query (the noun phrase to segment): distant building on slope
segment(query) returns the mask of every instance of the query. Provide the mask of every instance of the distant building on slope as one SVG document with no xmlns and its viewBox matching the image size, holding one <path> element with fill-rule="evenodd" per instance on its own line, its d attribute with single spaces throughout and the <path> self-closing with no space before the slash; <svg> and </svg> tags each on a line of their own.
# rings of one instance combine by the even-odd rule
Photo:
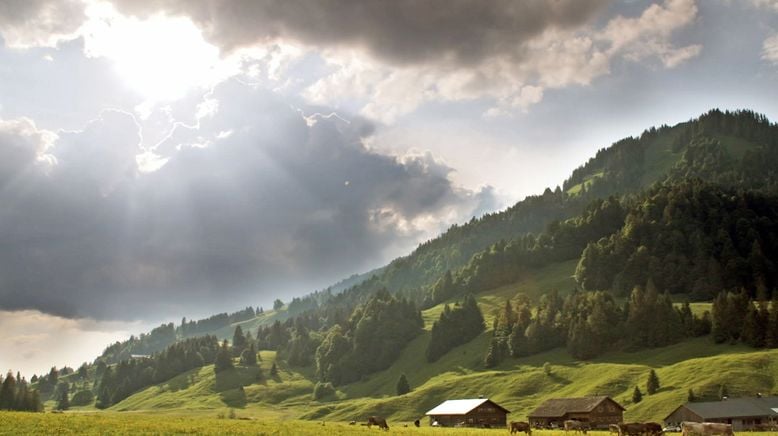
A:
<svg viewBox="0 0 778 436">
<path fill-rule="evenodd" d="M 611 424 L 617 424 L 623 422 L 623 413 L 626 409 L 608 396 L 592 396 L 592 397 L 548 399 L 527 416 L 531 426 L 539 428 L 564 427 L 564 420 L 575 420 L 587 423 L 593 428 L 606 428 Z"/>
<path fill-rule="evenodd" d="M 701 402 L 690 402 L 678 407 L 664 419 L 665 424 L 674 425 L 684 421 L 699 422 L 716 422 L 732 424 L 734 430 L 761 429 L 775 427 L 778 423 L 778 396 L 754 397 L 728 399 L 723 401 Z"/>
<path fill-rule="evenodd" d="M 463 426 L 472 427 L 507 427 L 507 415 L 510 411 L 488 399 L 480 398 L 478 399 L 470 399 L 448 400 L 427 412 L 425 415 L 430 417 L 430 421 L 433 426 L 436 421 L 438 425 L 445 427 Z"/>
</svg>

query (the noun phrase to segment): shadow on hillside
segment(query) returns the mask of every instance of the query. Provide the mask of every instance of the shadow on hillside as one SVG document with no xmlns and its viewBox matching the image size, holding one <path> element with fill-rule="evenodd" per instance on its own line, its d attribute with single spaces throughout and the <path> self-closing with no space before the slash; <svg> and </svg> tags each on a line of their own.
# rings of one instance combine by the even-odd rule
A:
<svg viewBox="0 0 778 436">
<path fill-rule="evenodd" d="M 176 377 L 172 379 L 165 384 L 166 391 L 175 392 L 186 389 L 193 385 L 196 382 L 195 377 L 195 372 L 193 371 L 185 376 L 180 377 Z"/>
</svg>

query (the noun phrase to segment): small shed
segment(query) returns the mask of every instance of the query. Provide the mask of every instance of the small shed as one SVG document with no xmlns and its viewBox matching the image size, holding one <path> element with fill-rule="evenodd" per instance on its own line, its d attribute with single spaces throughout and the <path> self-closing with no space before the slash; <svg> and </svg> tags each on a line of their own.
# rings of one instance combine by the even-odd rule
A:
<svg viewBox="0 0 778 436">
<path fill-rule="evenodd" d="M 675 425 L 684 421 L 697 422 L 716 422 L 732 424 L 733 430 L 738 431 L 756 429 L 771 428 L 778 423 L 778 396 L 771 396 L 767 397 L 753 397 L 728 399 L 723 401 L 701 402 L 692 402 L 679 406 L 663 420 L 668 425 Z"/>
<path fill-rule="evenodd" d="M 444 427 L 462 426 L 475 427 L 507 427 L 507 415 L 510 411 L 488 399 L 480 398 L 478 399 L 470 399 L 448 400 L 427 412 L 425 415 L 430 417 L 430 421 L 431 425 L 437 424 Z"/>
<path fill-rule="evenodd" d="M 548 399 L 527 416 L 531 426 L 538 428 L 564 428 L 564 420 L 576 420 L 587 423 L 593 428 L 607 428 L 611 424 L 617 424 L 623 422 L 623 413 L 626 409 L 608 396 L 594 396 L 590 397 Z"/>
</svg>

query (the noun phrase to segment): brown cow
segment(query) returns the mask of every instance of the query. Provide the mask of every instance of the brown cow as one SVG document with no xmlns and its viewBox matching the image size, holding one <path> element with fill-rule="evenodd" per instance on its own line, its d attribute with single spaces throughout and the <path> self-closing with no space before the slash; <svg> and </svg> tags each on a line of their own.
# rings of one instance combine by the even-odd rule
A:
<svg viewBox="0 0 778 436">
<path fill-rule="evenodd" d="M 525 422 L 510 422 L 510 434 L 525 432 L 529 436 L 531 436 L 532 432 L 531 428 L 529 423 Z"/>
<path fill-rule="evenodd" d="M 645 424 L 641 423 L 622 423 L 618 425 L 620 432 L 620 436 L 642 436 L 647 430 Z"/>
<path fill-rule="evenodd" d="M 681 423 L 682 432 L 682 436 L 690 436 L 694 435 L 709 436 L 715 435 L 734 436 L 731 424 L 717 423 L 710 423 L 706 422 L 702 423 L 686 422 Z"/>
<path fill-rule="evenodd" d="M 565 420 L 564 423 L 565 433 L 571 430 L 576 432 L 580 432 L 586 435 L 588 430 L 588 425 L 583 422 L 575 420 Z"/>
<path fill-rule="evenodd" d="M 367 426 L 370 427 L 373 425 L 377 425 L 380 429 L 387 430 L 389 430 L 389 427 L 385 418 L 380 417 L 376 416 L 370 416 L 368 419 Z"/>
<path fill-rule="evenodd" d="M 664 434 L 662 427 L 659 423 L 653 422 L 649 422 L 644 424 L 646 433 L 650 436 L 660 436 Z"/>
</svg>

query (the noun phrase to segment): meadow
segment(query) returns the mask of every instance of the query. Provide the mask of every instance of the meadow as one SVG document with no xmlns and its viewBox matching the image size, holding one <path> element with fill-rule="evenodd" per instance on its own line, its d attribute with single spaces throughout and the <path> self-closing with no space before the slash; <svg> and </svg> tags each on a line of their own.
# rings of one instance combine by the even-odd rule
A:
<svg viewBox="0 0 778 436">
<path fill-rule="evenodd" d="M 359 424 L 353 425 L 343 422 L 327 422 L 315 421 L 238 419 L 217 418 L 215 414 L 211 416 L 172 415 L 143 413 L 116 413 L 112 412 L 92 413 L 38 413 L 0 412 L 0 434 L 5 435 L 194 435 L 268 435 L 289 436 L 326 435 L 348 435 L 385 434 L 376 428 L 368 428 Z M 438 436 L 443 435 L 480 436 L 509 433 L 507 429 L 474 429 L 434 428 L 426 426 L 415 428 L 412 424 L 390 422 L 390 433 L 400 435 Z M 563 436 L 565 431 L 533 431 L 536 436 Z M 765 436 L 776 433 L 763 432 L 748 432 L 754 436 Z M 605 436 L 609 432 L 588 432 L 594 436 Z"/>
</svg>

